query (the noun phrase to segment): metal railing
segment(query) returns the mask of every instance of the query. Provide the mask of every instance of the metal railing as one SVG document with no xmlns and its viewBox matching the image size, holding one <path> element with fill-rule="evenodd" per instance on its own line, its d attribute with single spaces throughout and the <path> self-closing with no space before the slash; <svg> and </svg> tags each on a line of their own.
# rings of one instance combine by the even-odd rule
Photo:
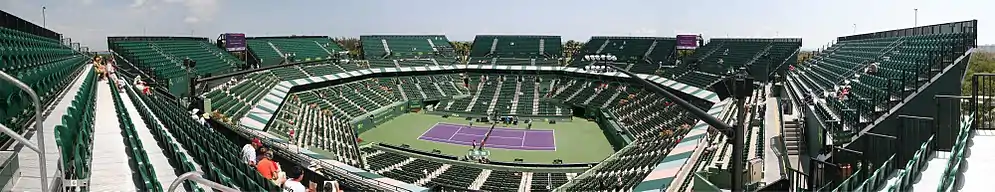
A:
<svg viewBox="0 0 995 192">
<path fill-rule="evenodd" d="M 35 124 L 34 128 L 37 133 L 38 143 L 37 145 L 31 143 L 30 141 L 6 126 L 0 125 L 0 131 L 16 140 L 26 146 L 30 149 L 38 153 L 39 159 L 41 187 L 42 191 L 50 191 L 50 184 L 48 180 L 49 176 L 47 170 L 45 143 L 43 124 L 42 112 L 40 98 L 31 88 L 22 82 L 2 71 L 0 71 L 0 78 L 13 84 L 22 90 L 26 91 L 29 96 L 32 100 L 35 109 Z"/>
<path fill-rule="evenodd" d="M 239 190 L 225 186 L 221 184 L 208 180 L 202 177 L 203 173 L 198 171 L 193 171 L 182 174 L 178 177 L 169 185 L 168 192 L 175 192 L 178 188 L 183 182 L 189 180 L 201 184 L 205 185 L 215 190 L 226 192 L 239 192 Z"/>
<path fill-rule="evenodd" d="M 349 171 L 316 158 L 309 156 L 289 147 L 287 143 L 280 143 L 265 139 L 261 139 L 262 142 L 273 149 L 278 149 L 277 152 L 281 156 L 301 165 L 307 165 L 316 164 L 325 170 L 328 170 L 336 176 L 362 183 L 368 184 L 385 189 L 388 191 L 410 191 L 403 188 L 392 184 L 355 174 Z M 248 138 L 270 138 L 266 136 L 258 134 L 257 132 L 245 127 L 239 127 L 232 131 L 239 133 Z"/>
</svg>

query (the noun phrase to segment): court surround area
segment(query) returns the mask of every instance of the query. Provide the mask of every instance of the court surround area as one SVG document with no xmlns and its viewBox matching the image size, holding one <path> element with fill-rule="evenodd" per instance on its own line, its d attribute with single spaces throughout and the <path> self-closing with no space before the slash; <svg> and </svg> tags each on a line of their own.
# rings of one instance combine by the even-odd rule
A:
<svg viewBox="0 0 995 192">
<path fill-rule="evenodd" d="M 520 158 L 526 163 L 542 163 L 547 164 L 559 159 L 566 163 L 584 163 L 599 162 L 614 152 L 607 139 L 596 123 L 575 117 L 571 122 L 560 121 L 555 124 L 536 121 L 529 130 L 526 124 L 512 125 L 499 124 L 492 132 L 490 138 L 483 144 L 485 149 L 489 151 L 489 158 L 493 161 L 511 162 Z M 482 125 L 474 122 L 472 128 L 467 121 L 461 118 L 445 118 L 435 115 L 416 113 L 408 113 L 397 117 L 392 120 L 360 134 L 361 145 L 373 142 L 384 143 L 398 146 L 407 145 L 414 149 L 425 151 L 439 150 L 442 154 L 454 156 L 465 156 L 475 140 L 478 146 L 490 128 L 490 124 Z"/>
</svg>

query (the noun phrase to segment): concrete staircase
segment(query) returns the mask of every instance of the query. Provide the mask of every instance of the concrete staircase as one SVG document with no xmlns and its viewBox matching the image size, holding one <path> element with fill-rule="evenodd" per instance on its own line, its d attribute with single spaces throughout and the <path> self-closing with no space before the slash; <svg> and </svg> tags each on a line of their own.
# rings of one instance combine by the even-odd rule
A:
<svg viewBox="0 0 995 192">
<path fill-rule="evenodd" d="M 449 164 L 444 164 L 444 165 L 440 167 L 440 168 L 433 172 L 428 174 L 425 178 L 418 180 L 414 183 L 417 185 L 423 185 L 433 179 L 440 175 L 451 167 L 451 165 Z"/>
<path fill-rule="evenodd" d="M 793 120 L 786 120 L 783 127 L 784 133 L 785 146 L 787 150 L 787 155 L 799 155 L 801 150 L 802 145 L 802 139 L 803 135 L 801 135 L 801 128 L 800 124 L 797 120 L 791 119 Z"/>
<path fill-rule="evenodd" d="M 378 174 L 382 174 L 388 171 L 390 171 L 396 169 L 400 167 L 408 164 L 416 160 L 417 159 L 412 158 L 408 158 L 408 159 L 397 164 L 389 166 L 382 170 L 377 170 L 372 172 Z"/>
<path fill-rule="evenodd" d="M 531 185 L 533 173 L 531 172 L 523 172 L 522 175 L 522 179 L 521 179 L 519 191 L 531 191 Z"/>
<path fill-rule="evenodd" d="M 493 171 L 489 169 L 484 169 L 481 173 L 471 184 L 469 188 L 469 189 L 474 190 L 479 190 L 482 186 L 491 173 Z"/>
</svg>

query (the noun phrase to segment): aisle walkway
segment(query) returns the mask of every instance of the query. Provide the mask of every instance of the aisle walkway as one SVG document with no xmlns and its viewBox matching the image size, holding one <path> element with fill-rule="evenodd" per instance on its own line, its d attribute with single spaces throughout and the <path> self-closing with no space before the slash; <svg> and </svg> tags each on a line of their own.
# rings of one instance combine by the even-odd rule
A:
<svg viewBox="0 0 995 192">
<path fill-rule="evenodd" d="M 995 148 L 995 130 L 976 130 L 967 147 L 965 161 L 960 165 L 963 172 L 958 179 L 963 181 L 958 181 L 961 185 L 952 187 L 956 191 L 986 191 L 991 190 L 990 174 L 995 173 L 995 164 L 990 163 L 995 161 L 995 153 L 991 153 Z"/>
<path fill-rule="evenodd" d="M 132 175 L 131 167 L 129 164 L 129 159 L 119 123 L 110 86 L 107 81 L 97 82 L 95 114 L 96 114 L 94 135 L 93 138 L 93 153 L 91 165 L 92 171 L 90 182 L 90 191 L 135 191 L 135 184 L 131 181 Z"/>
<path fill-rule="evenodd" d="M 772 183 L 782 178 L 782 174 L 784 169 L 782 161 L 787 161 L 782 158 L 787 156 L 785 151 L 781 151 L 783 144 L 780 138 L 782 134 L 781 110 L 776 97 L 769 97 L 765 102 L 766 109 L 764 120 L 764 134 L 762 137 L 765 141 L 766 146 L 763 146 L 765 151 L 764 156 L 764 164 L 763 181 L 766 183 Z"/>
<path fill-rule="evenodd" d="M 186 156 L 186 159 L 193 159 L 182 146 L 178 148 L 180 155 Z M 149 109 L 149 106 L 145 104 L 143 100 L 137 98 L 138 103 L 132 103 L 138 105 L 142 105 L 145 109 Z M 201 167 L 198 163 L 194 161 L 189 161 L 193 164 L 196 171 L 202 172 Z M 169 138 L 169 140 L 176 141 L 178 140 L 172 136 L 171 132 L 164 132 L 164 136 Z M 158 117 L 153 115 L 151 118 L 153 119 L 155 123 L 159 124 L 159 126 L 165 127 L 159 119 Z M 197 184 L 202 189 L 211 189 L 207 185 L 201 184 Z M 164 187 L 168 187 L 169 183 L 162 183 L 161 177 L 159 177 L 161 181 L 160 182 Z M 134 91 L 133 87 L 129 83 L 129 91 Z M 128 96 L 125 98 L 130 98 L 130 95 L 125 94 L 122 96 Z M 129 107 L 129 111 L 130 113 L 133 107 Z M 157 171 L 160 170 L 157 166 L 156 168 Z M 139 121 L 138 119 L 134 121 Z M 143 125 L 145 125 L 143 120 Z M 134 92 L 137 93 L 139 92 Z"/>
<path fill-rule="evenodd" d="M 91 64 L 87 64 L 71 85 L 67 87 L 67 91 L 55 105 L 51 112 L 43 121 L 44 137 L 47 144 L 43 147 L 47 150 L 45 155 L 48 175 L 50 177 L 49 182 L 62 178 L 56 174 L 60 158 L 60 152 L 55 140 L 54 127 L 62 123 L 61 120 L 67 109 L 72 102 L 73 98 L 75 98 L 85 78 L 92 70 Z M 39 161 L 37 153 L 26 147 L 19 150 L 18 155 L 20 177 L 13 186 L 12 191 L 41 191 L 39 169 Z M 37 144 L 37 139 L 40 135 L 34 135 L 26 138 L 32 143 Z"/>
<path fill-rule="evenodd" d="M 145 123 L 141 118 L 141 113 L 138 112 L 128 94 L 122 92 L 120 93 L 122 101 L 134 126 L 136 131 L 136 135 L 144 148 L 155 173 L 155 175 L 161 185 L 162 185 L 166 188 L 177 178 L 177 174 L 167 158 L 158 145 L 154 137 Z"/>
</svg>

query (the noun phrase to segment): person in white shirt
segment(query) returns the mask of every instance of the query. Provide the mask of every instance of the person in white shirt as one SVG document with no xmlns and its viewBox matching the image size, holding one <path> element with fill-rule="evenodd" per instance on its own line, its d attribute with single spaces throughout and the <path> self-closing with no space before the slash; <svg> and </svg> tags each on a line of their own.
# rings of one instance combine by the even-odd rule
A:
<svg viewBox="0 0 995 192">
<path fill-rule="evenodd" d="M 303 178 L 303 168 L 299 167 L 294 167 L 286 170 L 287 180 L 283 183 L 282 190 L 284 192 L 313 192 L 316 190 L 316 186 L 312 184 L 308 187 L 305 187 L 301 182 Z"/>
<path fill-rule="evenodd" d="M 244 162 L 250 166 L 255 166 L 257 161 L 256 156 L 256 149 L 262 146 L 261 141 L 257 138 L 253 138 L 252 142 L 243 146 L 242 150 L 242 154 L 243 162 Z"/>
</svg>

